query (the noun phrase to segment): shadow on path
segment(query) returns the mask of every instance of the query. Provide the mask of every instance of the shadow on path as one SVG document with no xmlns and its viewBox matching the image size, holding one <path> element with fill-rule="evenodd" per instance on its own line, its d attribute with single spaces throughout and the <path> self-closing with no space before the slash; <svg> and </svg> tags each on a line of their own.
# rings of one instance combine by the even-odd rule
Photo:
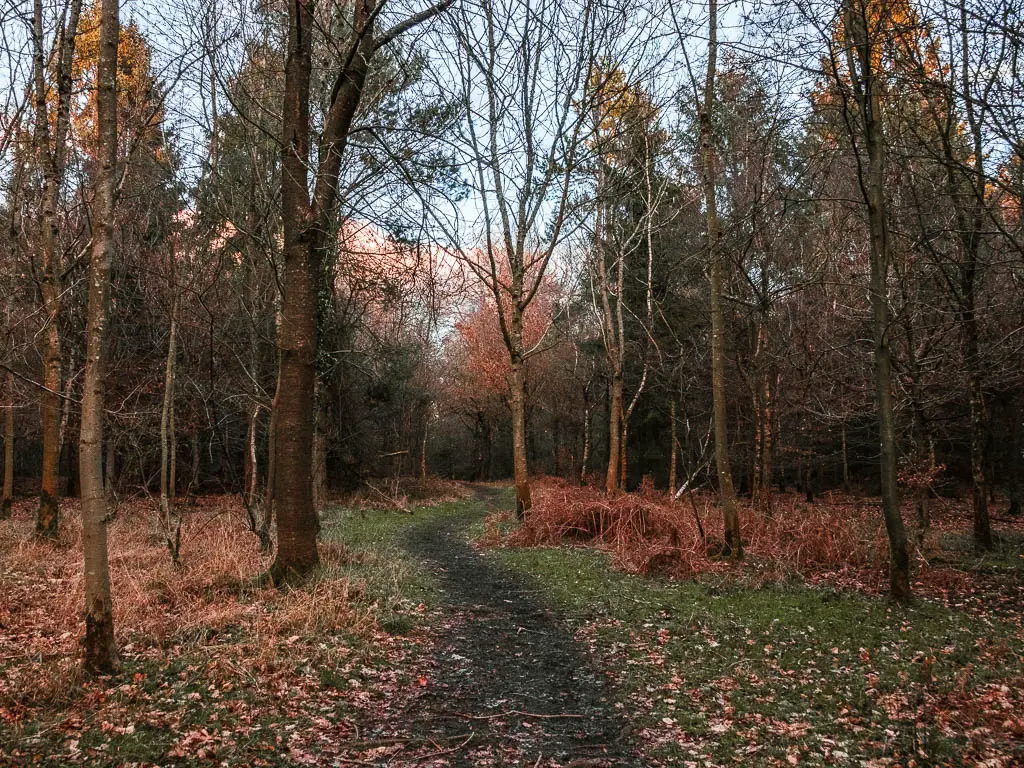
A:
<svg viewBox="0 0 1024 768">
<path fill-rule="evenodd" d="M 592 669 L 565 622 L 541 600 L 538 586 L 522 575 L 501 567 L 471 548 L 466 539 L 466 527 L 487 512 L 507 506 L 503 489 L 480 487 L 475 490 L 481 503 L 462 515 L 428 520 L 410 529 L 403 545 L 435 571 L 445 594 L 444 622 L 433 657 L 430 684 L 405 713 L 406 725 L 416 736 L 445 737 L 451 744 L 457 734 L 474 734 L 464 748 L 447 756 L 449 765 L 641 766 L 631 755 L 628 722 L 614 706 L 614 695 L 602 674 Z"/>
</svg>

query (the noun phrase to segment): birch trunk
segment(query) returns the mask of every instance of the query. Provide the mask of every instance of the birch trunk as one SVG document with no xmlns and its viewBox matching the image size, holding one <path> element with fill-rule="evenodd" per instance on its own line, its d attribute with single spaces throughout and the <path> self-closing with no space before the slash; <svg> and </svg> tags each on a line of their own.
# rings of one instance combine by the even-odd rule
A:
<svg viewBox="0 0 1024 768">
<path fill-rule="evenodd" d="M 846 425 L 844 421 L 841 428 L 842 471 L 843 473 L 843 487 L 845 492 L 849 493 L 851 489 L 850 482 L 847 441 Z"/>
</svg>

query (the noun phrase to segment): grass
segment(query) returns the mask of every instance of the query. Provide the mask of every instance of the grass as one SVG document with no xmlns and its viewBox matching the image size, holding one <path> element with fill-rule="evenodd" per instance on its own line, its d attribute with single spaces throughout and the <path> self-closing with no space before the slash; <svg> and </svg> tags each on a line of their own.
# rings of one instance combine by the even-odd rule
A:
<svg viewBox="0 0 1024 768">
<path fill-rule="evenodd" d="M 415 630 L 417 618 L 427 606 L 436 606 L 440 596 L 438 583 L 430 572 L 402 546 L 401 538 L 409 527 L 428 518 L 464 515 L 477 507 L 476 502 L 449 501 L 434 505 L 415 508 L 412 516 L 392 510 L 333 507 L 324 516 L 325 539 L 342 543 L 348 553 L 346 571 L 348 578 L 363 585 L 367 596 L 376 604 L 382 628 L 394 634 L 408 634 Z"/>
<path fill-rule="evenodd" d="M 926 603 L 907 609 L 893 608 L 883 599 L 790 582 L 751 588 L 726 579 L 680 582 L 615 573 L 602 553 L 584 549 L 504 549 L 494 553 L 506 565 L 532 575 L 575 624 L 579 639 L 590 646 L 594 662 L 616 676 L 622 705 L 635 713 L 655 756 L 675 764 L 704 760 L 719 765 L 742 759 L 749 764 L 857 764 L 855 760 L 892 759 L 920 765 L 959 764 L 966 759 L 1024 759 L 1024 744 L 1005 721 L 1020 705 L 1021 658 L 1024 642 L 1019 625 Z"/>
</svg>

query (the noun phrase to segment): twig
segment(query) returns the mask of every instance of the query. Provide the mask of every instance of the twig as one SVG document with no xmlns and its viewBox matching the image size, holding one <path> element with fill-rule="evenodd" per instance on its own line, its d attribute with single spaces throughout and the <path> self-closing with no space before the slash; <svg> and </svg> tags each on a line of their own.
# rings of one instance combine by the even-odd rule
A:
<svg viewBox="0 0 1024 768">
<path fill-rule="evenodd" d="M 458 751 L 465 747 L 472 739 L 475 734 L 471 733 L 466 739 L 456 746 L 451 748 L 417 756 L 413 759 L 417 762 L 420 762 L 440 756 L 453 753 Z"/>
<path fill-rule="evenodd" d="M 413 511 L 409 508 L 403 505 L 395 498 L 389 496 L 377 488 L 368 481 L 364 481 L 366 485 L 385 499 L 397 508 L 411 515 L 413 514 Z"/>
<path fill-rule="evenodd" d="M 583 718 L 585 715 L 568 713 L 556 714 L 542 714 L 516 710 L 512 710 L 504 712 L 490 715 L 473 715 L 461 713 L 456 713 L 461 717 L 474 720 L 488 720 L 517 715 L 528 718 L 539 719 L 556 719 Z"/>
<path fill-rule="evenodd" d="M 423 745 L 428 743 L 437 746 L 437 741 L 451 741 L 473 736 L 472 731 L 449 736 L 427 737 L 395 737 L 380 739 L 354 742 L 347 745 L 346 750 L 351 751 L 362 751 L 379 747 L 400 744 L 408 745 L 413 744 Z"/>
</svg>

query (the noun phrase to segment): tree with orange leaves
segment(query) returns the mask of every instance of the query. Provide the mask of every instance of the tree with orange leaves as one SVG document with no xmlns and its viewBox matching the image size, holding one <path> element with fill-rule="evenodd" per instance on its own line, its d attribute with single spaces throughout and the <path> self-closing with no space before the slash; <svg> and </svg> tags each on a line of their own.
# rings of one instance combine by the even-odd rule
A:
<svg viewBox="0 0 1024 768">
<path fill-rule="evenodd" d="M 165 160 L 163 128 L 163 94 L 153 73 L 151 46 L 136 23 L 133 21 L 121 27 L 118 42 L 117 97 L 118 121 L 118 156 L 122 161 L 131 156 L 139 145 L 147 146 L 157 161 Z M 72 75 L 76 90 L 85 95 L 73 105 L 72 118 L 82 151 L 89 160 L 95 160 L 98 155 L 96 143 L 97 87 L 97 74 L 100 37 L 100 5 L 96 3 L 83 11 L 76 39 Z"/>
</svg>

